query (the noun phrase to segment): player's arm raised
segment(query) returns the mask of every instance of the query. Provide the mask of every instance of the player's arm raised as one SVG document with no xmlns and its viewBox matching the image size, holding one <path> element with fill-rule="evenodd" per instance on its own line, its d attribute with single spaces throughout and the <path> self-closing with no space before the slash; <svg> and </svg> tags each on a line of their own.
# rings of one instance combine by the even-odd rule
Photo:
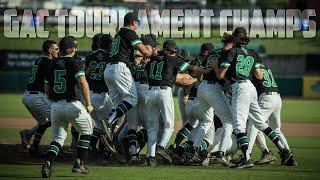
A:
<svg viewBox="0 0 320 180">
<path fill-rule="evenodd" d="M 153 56 L 153 52 L 149 50 L 146 46 L 141 43 L 142 44 L 138 44 L 136 47 L 139 52 L 145 57 L 152 57 Z"/>
</svg>

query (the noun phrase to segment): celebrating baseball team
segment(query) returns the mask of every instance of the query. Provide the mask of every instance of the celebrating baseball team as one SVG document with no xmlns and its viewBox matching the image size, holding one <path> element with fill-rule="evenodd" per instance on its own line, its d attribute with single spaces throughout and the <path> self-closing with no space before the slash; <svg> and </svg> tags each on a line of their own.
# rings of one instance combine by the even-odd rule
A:
<svg viewBox="0 0 320 180">
<path fill-rule="evenodd" d="M 38 154 L 41 139 L 47 128 L 52 127 L 52 139 L 45 155 L 45 160 L 41 170 L 42 177 L 51 177 L 55 158 L 62 149 L 67 136 L 68 124 L 72 124 L 72 142 L 70 147 L 77 151 L 71 172 L 89 174 L 89 169 L 83 164 L 89 151 L 100 154 L 108 161 L 115 161 L 120 156 L 129 165 L 157 166 L 157 162 L 176 165 L 199 165 L 206 166 L 219 163 L 228 167 L 241 169 L 274 162 L 276 158 L 268 148 L 265 137 L 266 135 L 278 149 L 282 166 L 297 166 L 296 161 L 285 137 L 281 131 L 281 109 L 282 103 L 277 84 L 270 69 L 264 65 L 258 53 L 245 47 L 250 41 L 245 28 L 237 27 L 232 34 L 225 33 L 221 39 L 224 48 L 215 50 L 213 43 L 202 43 L 198 56 L 194 58 L 188 57 L 183 49 L 179 49 L 175 41 L 171 39 L 165 40 L 161 49 L 157 49 L 157 37 L 152 34 L 139 36 L 135 32 L 141 23 L 135 13 L 127 13 L 124 18 L 124 27 L 120 28 L 115 37 L 105 34 L 97 34 L 93 37 L 92 50 L 84 59 L 76 55 L 78 43 L 74 37 L 68 36 L 61 39 L 59 43 L 51 40 L 44 41 L 42 48 L 45 55 L 35 61 L 22 102 L 38 123 L 33 127 L 20 132 L 22 142 L 28 149 L 31 154 Z M 182 127 L 176 134 L 173 144 L 168 144 L 174 130 L 174 104 L 172 92 L 173 85 L 178 87 L 178 100 L 182 121 Z M 250 156 L 255 142 L 261 153 L 261 159 L 253 162 Z M 140 154 L 145 145 L 147 154 L 145 159 Z M 238 150 L 242 152 L 239 158 L 234 157 Z"/>
</svg>

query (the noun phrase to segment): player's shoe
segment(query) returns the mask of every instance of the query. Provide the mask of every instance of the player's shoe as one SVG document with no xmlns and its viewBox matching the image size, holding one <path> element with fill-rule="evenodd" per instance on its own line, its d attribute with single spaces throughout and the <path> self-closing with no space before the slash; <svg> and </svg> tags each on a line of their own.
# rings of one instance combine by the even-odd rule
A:
<svg viewBox="0 0 320 180">
<path fill-rule="evenodd" d="M 41 175 L 42 173 L 42 178 L 47 178 L 51 177 L 52 173 L 52 168 L 50 164 L 50 162 L 46 161 L 46 163 L 42 166 Z"/>
<path fill-rule="evenodd" d="M 223 152 L 218 152 L 215 157 L 219 163 L 225 166 L 231 167 L 235 165 L 234 164 L 230 162 L 224 154 Z"/>
<path fill-rule="evenodd" d="M 255 165 L 258 165 L 269 164 L 276 160 L 276 157 L 272 154 L 271 150 L 269 153 L 263 153 L 261 157 L 261 159 L 258 159 L 260 160 L 254 162 Z"/>
<path fill-rule="evenodd" d="M 20 131 L 20 135 L 22 144 L 28 149 L 29 149 L 31 142 L 30 144 L 31 138 L 31 136 L 29 134 L 29 130 L 27 129 Z"/>
<path fill-rule="evenodd" d="M 296 166 L 297 164 L 297 162 L 296 162 L 294 157 L 293 156 L 292 151 L 288 150 L 285 149 L 281 154 L 280 152 L 281 161 L 281 165 L 292 166 Z"/>
<path fill-rule="evenodd" d="M 235 165 L 231 166 L 231 168 L 243 169 L 248 168 L 252 168 L 254 166 L 251 160 L 252 159 L 246 160 L 245 157 L 242 157 L 239 162 Z"/>
<path fill-rule="evenodd" d="M 151 167 L 155 167 L 157 164 L 156 165 L 156 161 L 155 157 L 148 157 L 147 160 L 147 166 Z"/>
<path fill-rule="evenodd" d="M 74 173 L 87 174 L 89 173 L 89 169 L 85 166 L 84 167 L 83 162 L 79 162 L 76 160 L 75 160 L 73 165 L 72 172 Z"/>
<path fill-rule="evenodd" d="M 34 156 L 35 155 L 40 155 L 39 148 L 39 147 L 32 145 L 31 145 L 28 151 L 29 151 L 29 154 Z"/>
<path fill-rule="evenodd" d="M 140 163 L 140 159 L 138 154 L 134 155 L 133 154 L 130 158 L 129 163 L 131 165 L 138 165 Z"/>
<path fill-rule="evenodd" d="M 172 164 L 172 160 L 170 155 L 168 151 L 167 153 L 167 151 L 164 147 L 160 146 L 158 146 L 157 153 L 157 155 L 161 157 L 169 163 Z"/>
<path fill-rule="evenodd" d="M 209 166 L 210 162 L 209 156 L 208 158 L 206 158 L 202 161 L 201 165 L 205 167 L 208 166 Z"/>
</svg>

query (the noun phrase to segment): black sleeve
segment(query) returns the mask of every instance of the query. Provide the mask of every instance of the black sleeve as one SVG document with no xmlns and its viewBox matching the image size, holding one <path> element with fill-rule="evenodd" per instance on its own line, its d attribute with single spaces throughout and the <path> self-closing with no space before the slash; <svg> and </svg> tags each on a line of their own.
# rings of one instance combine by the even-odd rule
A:
<svg viewBox="0 0 320 180">
<path fill-rule="evenodd" d="M 236 50 L 237 49 L 233 48 L 229 50 L 225 53 L 223 55 L 221 58 L 221 68 L 228 68 L 230 66 L 234 59 L 236 55 Z"/>
<path fill-rule="evenodd" d="M 190 66 L 190 64 L 184 61 L 180 58 L 175 58 L 173 59 L 174 63 L 174 68 L 178 69 L 179 72 L 183 72 L 187 70 Z"/>
<path fill-rule="evenodd" d="M 136 46 L 142 43 L 142 42 L 138 36 L 137 35 L 135 31 L 131 30 L 129 30 L 127 36 L 126 36 L 128 40 L 132 46 Z"/>
<path fill-rule="evenodd" d="M 80 59 L 76 58 L 74 61 L 74 68 L 75 68 L 74 70 L 75 74 L 75 78 L 77 78 L 81 76 L 85 76 L 85 73 L 84 68 L 85 64 L 84 61 L 83 61 Z"/>
</svg>

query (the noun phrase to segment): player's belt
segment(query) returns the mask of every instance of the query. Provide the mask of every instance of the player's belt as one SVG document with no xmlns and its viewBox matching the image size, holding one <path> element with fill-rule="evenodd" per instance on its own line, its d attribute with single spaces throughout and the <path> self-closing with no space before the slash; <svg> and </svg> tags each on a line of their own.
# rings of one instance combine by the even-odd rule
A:
<svg viewBox="0 0 320 180">
<path fill-rule="evenodd" d="M 242 83 L 247 82 L 247 80 L 231 80 L 232 84 L 235 83 L 241 84 Z"/>
<path fill-rule="evenodd" d="M 203 80 L 204 83 L 209 84 L 215 84 L 217 82 L 210 80 Z"/>
<path fill-rule="evenodd" d="M 38 91 L 28 91 L 29 94 L 38 94 L 40 92 Z"/>
<path fill-rule="evenodd" d="M 265 92 L 261 93 L 261 95 L 278 95 L 280 93 L 276 92 Z"/>
<path fill-rule="evenodd" d="M 52 102 L 67 102 L 68 103 L 78 101 L 74 99 L 61 99 L 59 100 L 52 100 Z"/>
<path fill-rule="evenodd" d="M 168 86 L 151 86 L 150 85 L 149 90 L 154 89 L 167 89 L 170 87 Z"/>
<path fill-rule="evenodd" d="M 137 83 L 142 84 L 150 84 L 146 81 L 136 81 Z"/>
<path fill-rule="evenodd" d="M 99 94 L 106 93 L 108 92 L 96 91 L 91 90 L 93 94 Z"/>
</svg>

